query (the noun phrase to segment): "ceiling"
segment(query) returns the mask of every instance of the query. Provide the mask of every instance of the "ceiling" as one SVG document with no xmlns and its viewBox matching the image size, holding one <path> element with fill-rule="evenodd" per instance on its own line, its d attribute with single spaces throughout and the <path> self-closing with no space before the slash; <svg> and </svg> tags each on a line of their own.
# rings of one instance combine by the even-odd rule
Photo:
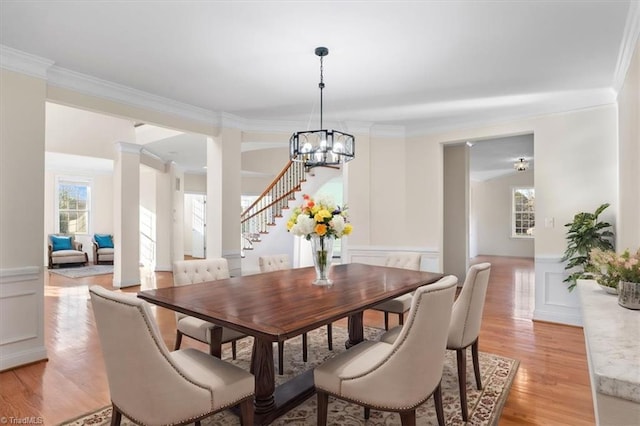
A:
<svg viewBox="0 0 640 426">
<path fill-rule="evenodd" d="M 638 13 L 638 3 L 630 1 L 294 1 L 147 1 L 127 2 L 87 0 L 83 1 L 0 1 L 0 44 L 51 60 L 54 68 L 74 71 L 211 112 L 226 113 L 257 122 L 300 123 L 298 127 L 317 127 L 319 103 L 319 60 L 314 54 L 315 46 L 327 46 L 330 52 L 324 61 L 324 117 L 343 132 L 357 125 L 400 126 L 409 135 L 614 102 L 622 51 Z"/>
</svg>

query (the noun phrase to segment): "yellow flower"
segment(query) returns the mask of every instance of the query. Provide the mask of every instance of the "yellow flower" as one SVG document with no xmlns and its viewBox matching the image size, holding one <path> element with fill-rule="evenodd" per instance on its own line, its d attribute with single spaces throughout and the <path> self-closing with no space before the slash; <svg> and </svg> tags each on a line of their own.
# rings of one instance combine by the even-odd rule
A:
<svg viewBox="0 0 640 426">
<path fill-rule="evenodd" d="M 287 229 L 290 230 L 295 226 L 295 222 L 292 220 L 291 220 L 287 222 Z"/>
<path fill-rule="evenodd" d="M 332 216 L 330 212 L 328 210 L 324 209 L 319 211 L 315 214 L 314 219 L 316 222 L 321 223 L 327 218 L 332 218 Z"/>
<path fill-rule="evenodd" d="M 321 210 L 321 206 L 319 205 L 315 205 L 311 208 L 311 212 L 314 216 Z"/>
<path fill-rule="evenodd" d="M 352 229 L 352 225 L 350 223 L 346 223 L 343 231 L 343 235 L 349 235 L 351 233 Z"/>
<path fill-rule="evenodd" d="M 323 236 L 326 234 L 327 230 L 327 226 L 324 224 L 317 224 L 315 227 L 315 231 L 319 236 Z"/>
</svg>

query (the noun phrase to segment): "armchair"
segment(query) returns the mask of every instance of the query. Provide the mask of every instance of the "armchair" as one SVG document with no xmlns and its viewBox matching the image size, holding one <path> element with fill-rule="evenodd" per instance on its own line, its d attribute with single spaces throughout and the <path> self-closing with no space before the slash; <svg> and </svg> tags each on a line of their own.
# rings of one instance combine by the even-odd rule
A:
<svg viewBox="0 0 640 426">
<path fill-rule="evenodd" d="M 112 235 L 108 234 L 95 234 L 92 238 L 93 254 L 93 259 L 95 264 L 97 265 L 101 262 L 108 262 L 113 263 L 114 259 L 114 246 L 113 239 Z"/>
<path fill-rule="evenodd" d="M 78 263 L 88 264 L 88 258 L 87 253 L 84 252 L 82 243 L 75 241 L 74 235 L 50 234 L 48 238 L 48 268 L 51 269 L 56 265 Z"/>
</svg>

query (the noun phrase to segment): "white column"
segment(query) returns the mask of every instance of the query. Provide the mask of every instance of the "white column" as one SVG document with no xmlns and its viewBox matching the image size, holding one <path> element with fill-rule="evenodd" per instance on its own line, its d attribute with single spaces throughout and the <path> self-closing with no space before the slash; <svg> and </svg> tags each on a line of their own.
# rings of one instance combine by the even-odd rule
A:
<svg viewBox="0 0 640 426">
<path fill-rule="evenodd" d="M 140 285 L 139 259 L 140 233 L 140 156 L 141 146 L 124 142 L 117 142 L 114 166 L 114 267 L 113 286 L 118 288 Z"/>
<path fill-rule="evenodd" d="M 172 208 L 170 221 L 173 232 L 173 236 L 171 246 L 171 257 L 172 261 L 177 261 L 184 260 L 184 173 L 173 161 L 170 165 L 169 180 Z"/>
<path fill-rule="evenodd" d="M 206 257 L 211 258 L 222 257 L 222 235 L 223 231 L 222 222 L 223 190 L 223 160 L 222 137 L 219 136 L 215 138 L 207 137 L 207 197 L 206 220 Z"/>
</svg>

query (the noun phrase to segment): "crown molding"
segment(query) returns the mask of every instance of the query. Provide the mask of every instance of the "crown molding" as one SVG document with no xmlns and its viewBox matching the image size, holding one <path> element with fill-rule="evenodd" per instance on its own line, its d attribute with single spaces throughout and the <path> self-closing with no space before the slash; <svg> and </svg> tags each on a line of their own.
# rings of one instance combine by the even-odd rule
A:
<svg viewBox="0 0 640 426">
<path fill-rule="evenodd" d="M 623 84 L 635 50 L 640 32 L 640 2 L 633 0 L 630 4 L 617 63 L 614 75 L 613 88 L 617 96 Z"/>
<path fill-rule="evenodd" d="M 117 152 L 120 152 L 136 154 L 141 155 L 143 147 L 139 145 L 133 143 L 123 142 L 115 142 L 115 147 Z"/>
<path fill-rule="evenodd" d="M 32 55 L 0 44 L 0 68 L 2 68 L 41 79 L 47 79 L 47 71 L 55 62 L 35 55 Z"/>
<path fill-rule="evenodd" d="M 616 94 L 612 88 L 601 88 L 584 90 L 555 92 L 533 95 L 533 99 L 527 103 L 527 107 L 517 110 L 507 105 L 502 109 L 503 113 L 496 119 L 488 119 L 484 118 L 473 120 L 467 119 L 462 122 L 458 121 L 444 124 L 437 124 L 437 122 L 422 122 L 406 126 L 406 137 L 415 137 L 426 136 L 456 130 L 464 130 L 498 125 L 516 120 L 534 119 L 541 116 L 564 113 L 616 103 Z M 487 106 L 490 106 L 491 98 L 487 98 Z M 480 103 L 484 100 L 475 100 Z"/>
<path fill-rule="evenodd" d="M 127 104 L 131 106 L 149 109 L 178 116 L 209 125 L 214 125 L 216 121 L 215 113 L 211 111 L 159 96 L 153 94 L 67 69 L 53 65 L 48 71 L 47 75 L 49 84 L 55 86 L 79 92 L 84 94 Z"/>
</svg>

